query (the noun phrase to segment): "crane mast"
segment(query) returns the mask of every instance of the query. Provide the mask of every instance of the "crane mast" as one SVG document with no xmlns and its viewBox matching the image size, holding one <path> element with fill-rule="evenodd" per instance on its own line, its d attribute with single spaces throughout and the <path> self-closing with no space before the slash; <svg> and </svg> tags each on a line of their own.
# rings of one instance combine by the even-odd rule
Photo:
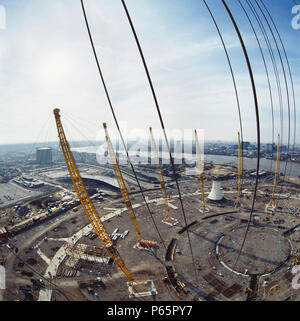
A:
<svg viewBox="0 0 300 321">
<path fill-rule="evenodd" d="M 129 215 L 130 215 L 131 219 L 136 231 L 138 238 L 138 242 L 142 241 L 141 240 L 141 233 L 134 213 L 130 198 L 129 197 L 125 182 L 122 175 L 112 144 L 109 136 L 106 123 L 103 123 L 104 130 L 105 132 L 105 136 L 108 147 L 108 151 L 110 155 L 111 160 L 114 172 L 117 179 L 121 194 Z"/>
<path fill-rule="evenodd" d="M 267 212 L 274 212 L 276 207 L 276 205 L 274 199 L 275 192 L 277 184 L 277 178 L 279 170 L 280 154 L 280 134 L 278 134 L 277 154 L 276 162 L 276 166 L 275 170 L 273 187 L 272 194 L 271 198 L 268 204 L 266 205 L 265 210 Z"/>
<path fill-rule="evenodd" d="M 195 136 L 196 150 L 198 167 L 200 184 L 201 194 L 201 200 L 202 204 L 199 210 L 201 212 L 209 212 L 209 208 L 206 206 L 205 201 L 204 190 L 203 173 L 203 169 L 201 155 L 200 146 L 198 136 L 196 128 L 194 132 Z"/>
<path fill-rule="evenodd" d="M 96 210 L 89 197 L 80 175 L 74 159 L 64 132 L 60 117 L 60 109 L 56 108 L 53 112 L 55 117 L 58 134 L 62 150 L 70 176 L 78 197 L 89 220 L 93 228 L 101 242 L 104 247 L 109 255 L 121 270 L 126 276 L 130 282 L 134 282 L 134 280 L 123 261 L 109 236 L 104 227 Z"/>
<path fill-rule="evenodd" d="M 175 218 L 171 217 L 168 200 L 167 195 L 164 178 L 163 179 L 162 169 L 159 160 L 159 155 L 157 149 L 156 143 L 153 134 L 152 127 L 149 128 L 153 147 L 155 155 L 156 160 L 156 164 L 157 168 L 158 176 L 160 183 L 161 190 L 163 195 L 164 202 L 166 207 L 166 214 L 162 221 L 163 222 L 170 225 L 175 225 L 179 222 Z M 173 223 L 170 222 L 173 221 Z"/>
<path fill-rule="evenodd" d="M 235 206 L 238 207 L 242 207 L 241 200 L 241 196 L 242 178 L 242 153 L 240 137 L 240 132 L 238 132 L 238 187 L 237 198 L 235 201 Z"/>
</svg>

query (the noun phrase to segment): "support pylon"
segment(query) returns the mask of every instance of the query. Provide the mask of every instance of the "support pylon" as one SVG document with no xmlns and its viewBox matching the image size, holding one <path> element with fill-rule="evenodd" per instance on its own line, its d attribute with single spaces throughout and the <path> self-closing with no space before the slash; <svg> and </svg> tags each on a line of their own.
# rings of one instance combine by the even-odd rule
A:
<svg viewBox="0 0 300 321">
<path fill-rule="evenodd" d="M 243 206 L 241 202 L 241 197 L 242 179 L 242 153 L 240 136 L 240 132 L 238 132 L 238 187 L 237 198 L 234 203 L 236 208 L 242 208 Z"/>
<path fill-rule="evenodd" d="M 159 182 L 160 180 L 160 185 L 165 205 L 166 209 L 165 215 L 162 220 L 162 222 L 168 225 L 173 226 L 177 225 L 179 222 L 176 218 L 172 217 L 170 211 L 168 199 L 167 195 L 165 182 L 163 176 L 162 169 L 160 163 L 159 155 L 157 149 L 155 141 L 153 134 L 152 127 L 149 128 L 153 149 L 155 154 L 157 171 Z"/>
<path fill-rule="evenodd" d="M 278 134 L 278 138 L 277 153 L 276 165 L 274 177 L 273 189 L 271 198 L 269 202 L 269 203 L 266 204 L 265 208 L 265 212 L 272 213 L 274 213 L 276 208 L 276 205 L 274 200 L 274 196 L 277 184 L 277 178 L 279 170 L 280 152 L 280 134 Z"/>
<path fill-rule="evenodd" d="M 195 136 L 196 149 L 198 168 L 199 172 L 199 176 L 201 193 L 201 205 L 199 209 L 200 212 L 202 213 L 209 212 L 210 210 L 210 208 L 205 204 L 204 189 L 203 174 L 203 170 L 204 164 L 202 164 L 201 154 L 199 141 L 198 138 L 197 131 L 196 128 L 194 132 Z"/>
</svg>

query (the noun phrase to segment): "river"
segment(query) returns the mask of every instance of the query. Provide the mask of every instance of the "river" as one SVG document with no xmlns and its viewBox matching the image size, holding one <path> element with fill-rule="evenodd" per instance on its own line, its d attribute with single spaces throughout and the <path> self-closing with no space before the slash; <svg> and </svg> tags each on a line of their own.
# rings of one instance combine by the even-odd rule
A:
<svg viewBox="0 0 300 321">
<path fill-rule="evenodd" d="M 238 162 L 238 158 L 236 156 L 216 155 L 211 155 L 205 154 L 204 159 L 205 163 L 213 162 L 215 164 L 235 166 L 237 167 Z M 107 163 L 108 158 L 103 156 L 106 150 L 106 146 L 102 145 L 98 147 L 94 146 L 72 148 L 72 150 L 78 152 L 82 153 L 86 153 L 97 154 L 97 158 L 99 162 L 103 164 Z M 275 160 L 260 158 L 260 170 L 271 171 L 269 170 L 275 171 L 276 164 Z M 287 168 L 286 175 L 290 176 L 289 175 L 298 177 L 300 174 L 300 164 L 293 162 L 288 162 Z M 147 163 L 148 157 L 148 151 L 139 151 L 139 157 L 135 156 L 136 152 L 132 154 L 130 151 L 130 156 L 133 163 Z M 245 157 L 243 160 L 243 168 L 249 170 L 256 170 L 257 162 L 257 158 L 249 158 Z M 195 155 L 190 154 L 186 153 L 184 158 L 190 162 L 196 160 Z M 126 162 L 126 159 L 124 151 L 120 151 L 119 154 L 120 164 Z M 281 160 L 279 167 L 279 172 L 284 173 L 286 162 Z M 162 152 L 162 156 L 164 160 L 167 160 L 163 163 L 169 163 L 169 157 L 167 152 Z M 155 163 L 153 160 L 152 162 L 154 165 Z M 154 160 L 154 156 L 152 155 L 152 156 Z M 177 159 L 180 160 L 180 157 Z"/>
</svg>

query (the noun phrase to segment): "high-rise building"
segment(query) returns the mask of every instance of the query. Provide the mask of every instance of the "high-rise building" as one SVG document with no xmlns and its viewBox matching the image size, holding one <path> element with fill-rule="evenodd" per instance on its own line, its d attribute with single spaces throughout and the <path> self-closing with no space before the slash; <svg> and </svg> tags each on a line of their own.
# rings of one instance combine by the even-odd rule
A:
<svg viewBox="0 0 300 321">
<path fill-rule="evenodd" d="M 246 142 L 244 140 L 241 144 L 242 149 L 244 150 L 248 150 L 248 149 L 250 146 L 250 142 Z"/>
<path fill-rule="evenodd" d="M 276 151 L 276 147 L 274 143 L 272 144 L 266 144 L 266 149 L 269 153 L 270 152 Z"/>
<path fill-rule="evenodd" d="M 36 160 L 38 164 L 43 165 L 48 165 L 52 163 L 52 149 L 50 148 L 37 148 L 36 151 Z"/>
</svg>

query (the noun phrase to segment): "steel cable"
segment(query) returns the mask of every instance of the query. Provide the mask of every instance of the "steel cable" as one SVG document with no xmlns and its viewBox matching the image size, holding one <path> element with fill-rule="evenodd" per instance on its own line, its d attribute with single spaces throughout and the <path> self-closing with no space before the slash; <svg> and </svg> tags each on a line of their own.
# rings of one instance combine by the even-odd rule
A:
<svg viewBox="0 0 300 321">
<path fill-rule="evenodd" d="M 128 159 L 130 165 L 133 173 L 146 206 L 156 230 L 159 237 L 165 249 L 166 249 L 166 246 L 155 221 L 152 213 L 148 204 L 142 188 L 141 186 L 135 170 L 131 161 L 126 144 L 125 143 L 122 133 L 120 129 L 118 121 L 116 117 L 114 109 L 110 98 L 104 78 L 96 51 L 90 29 L 84 5 L 83 0 L 81 0 L 81 5 L 84 17 L 85 22 L 89 37 L 91 45 L 97 66 L 100 77 L 103 85 L 106 96 L 108 102 L 117 128 Z"/>
<path fill-rule="evenodd" d="M 243 142 L 243 130 L 241 112 L 239 97 L 236 81 L 231 61 L 225 42 L 219 27 L 214 16 L 207 3 L 206 0 L 203 0 L 204 3 L 213 21 L 216 28 L 224 49 L 228 63 L 229 66 L 232 79 L 235 93 L 238 111 L 241 137 L 241 141 Z M 242 150 L 242 171 L 243 169 L 243 148 Z"/>
<path fill-rule="evenodd" d="M 258 2 L 258 1 L 254 0 L 266 23 L 271 34 L 277 50 L 279 57 L 284 79 L 286 90 L 287 99 L 288 115 L 288 142 L 286 154 L 286 158 L 283 176 L 282 180 L 284 181 L 286 178 L 287 166 L 289 158 L 290 140 L 291 122 L 290 103 L 289 90 L 287 81 L 286 72 L 281 53 L 275 36 L 272 28 L 267 17 Z M 283 190 L 283 186 L 281 186 L 280 190 L 281 194 Z M 255 11 L 257 11 L 256 10 L 253 5 L 252 5 Z"/>
<path fill-rule="evenodd" d="M 181 211 L 184 219 L 185 227 L 187 227 L 187 219 L 185 213 L 183 202 L 179 185 L 176 173 L 174 162 L 169 143 L 164 124 L 162 116 L 154 88 L 150 75 L 146 62 L 142 49 L 135 30 L 133 23 L 126 5 L 124 0 L 121 0 L 128 20 L 138 48 L 143 64 L 147 77 L 155 104 L 158 115 L 168 151 L 172 168 L 173 174 L 177 189 L 181 207 Z M 190 250 L 193 264 L 194 265 L 196 278 L 198 278 L 197 275 L 193 251 L 191 244 L 190 234 L 188 228 L 187 229 L 187 233 Z"/>
<path fill-rule="evenodd" d="M 296 121 L 296 102 L 295 95 L 294 84 L 292 75 L 289 61 L 284 44 L 281 37 L 277 27 L 268 9 L 262 0 L 260 0 L 266 11 L 274 27 L 280 41 L 284 54 L 288 69 L 291 85 L 293 99 L 294 111 L 294 137 L 293 148 L 292 152 L 294 153 L 295 149 L 296 137 L 297 126 Z M 291 162 L 290 174 L 291 176 L 292 164 L 292 163 Z M 295 1 L 293 2 L 297 5 Z"/>
<path fill-rule="evenodd" d="M 252 69 L 248 54 L 242 36 L 235 20 L 230 9 L 225 1 L 226 0 L 221 0 L 232 22 L 237 34 L 243 50 L 248 69 L 251 82 L 254 101 L 256 118 L 257 140 L 257 161 L 256 176 L 252 204 L 251 210 L 244 237 L 236 260 L 234 266 L 235 267 L 238 261 L 244 246 L 250 226 L 252 220 L 254 209 L 258 184 L 258 180 L 260 164 L 260 126 L 259 111 L 257 95 L 256 89 L 255 82 Z"/>
<path fill-rule="evenodd" d="M 285 179 L 288 161 L 288 155 L 290 147 L 290 132 L 291 122 L 290 117 L 291 119 L 290 110 L 290 103 L 289 90 L 287 80 L 286 73 L 284 65 L 278 44 L 272 28 L 268 20 L 268 19 L 262 9 L 257 0 L 254 0 L 263 16 L 269 28 L 276 46 L 280 60 L 282 68 L 284 79 L 286 89 L 287 97 L 288 117 L 288 140 L 287 151 L 286 155 L 287 157 L 285 165 L 284 174 L 284 178 L 282 179 Z"/>
<path fill-rule="evenodd" d="M 271 111 L 272 119 L 272 158 L 273 160 L 273 155 L 274 135 L 274 111 L 273 98 L 272 91 L 268 69 L 266 61 L 262 48 L 261 44 L 256 31 L 250 17 L 247 12 L 240 0 L 238 0 L 238 1 L 248 20 L 251 26 L 252 30 L 254 34 L 259 47 L 260 52 L 262 57 L 263 62 L 267 78 L 268 85 L 270 96 Z M 271 172 L 272 170 L 272 162 L 271 160 L 270 170 Z"/>
<path fill-rule="evenodd" d="M 283 98 L 282 94 L 281 83 L 279 74 L 275 57 L 271 43 L 265 28 L 260 17 L 259 16 L 255 8 L 249 0 L 246 0 L 247 4 L 248 5 L 256 20 L 262 33 L 264 39 L 266 43 L 271 60 L 273 66 L 276 83 L 278 92 L 278 96 L 280 109 L 280 127 L 281 127 L 280 131 L 281 139 L 283 136 Z"/>
</svg>

